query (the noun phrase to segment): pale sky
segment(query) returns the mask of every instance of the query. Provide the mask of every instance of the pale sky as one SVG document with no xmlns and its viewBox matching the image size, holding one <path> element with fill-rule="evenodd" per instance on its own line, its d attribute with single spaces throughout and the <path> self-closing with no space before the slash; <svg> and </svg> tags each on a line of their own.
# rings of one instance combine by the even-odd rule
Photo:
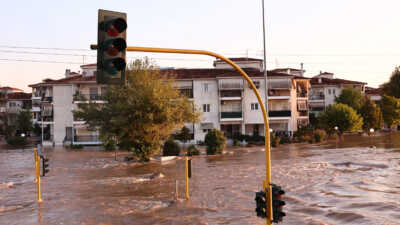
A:
<svg viewBox="0 0 400 225">
<path fill-rule="evenodd" d="M 0 85 L 16 87 L 31 92 L 27 85 L 39 82 L 45 78 L 63 78 L 66 68 L 77 72 L 82 63 L 96 63 L 95 51 L 89 50 L 90 44 L 97 44 L 97 10 L 102 9 L 126 12 L 128 16 L 128 46 L 137 46 L 200 49 L 214 51 L 228 57 L 253 57 L 262 58 L 262 17 L 261 0 L 240 1 L 236 0 L 170 0 L 92 1 L 58 0 L 24 1 L 4 1 L 0 10 L 0 17 L 2 24 L 0 43 Z M 375 88 L 388 80 L 395 66 L 400 65 L 400 12 L 400 0 L 302 0 L 265 0 L 267 49 L 267 69 L 287 67 L 299 68 L 302 61 L 306 70 L 306 76 L 313 76 L 322 71 L 333 72 L 339 78 L 362 81 Z M 159 66 L 187 67 L 186 68 L 212 67 L 213 57 L 199 56 L 135 53 L 128 53 L 129 60 L 138 57 L 150 56 Z"/>
</svg>

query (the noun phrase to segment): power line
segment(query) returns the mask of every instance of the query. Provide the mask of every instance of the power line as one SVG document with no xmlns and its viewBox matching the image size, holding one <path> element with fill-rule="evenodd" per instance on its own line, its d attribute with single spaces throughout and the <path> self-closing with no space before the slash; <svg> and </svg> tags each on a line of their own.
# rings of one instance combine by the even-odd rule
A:
<svg viewBox="0 0 400 225">
<path fill-rule="evenodd" d="M 44 55 L 52 55 L 69 56 L 77 56 L 82 57 L 80 56 L 91 57 L 97 57 L 94 55 L 76 54 L 61 53 L 57 53 L 39 52 L 21 51 L 4 50 L 0 50 L 0 52 L 10 53 L 23 54 L 27 54 Z"/>
<path fill-rule="evenodd" d="M 10 61 L 27 62 L 44 63 L 52 63 L 69 64 L 78 64 L 82 65 L 82 63 L 74 62 L 68 62 L 56 61 L 40 60 L 23 59 L 14 59 L 0 58 L 0 61 Z"/>
<path fill-rule="evenodd" d="M 75 48 L 77 49 L 71 48 L 58 48 L 42 47 L 37 47 L 21 46 L 12 46 L 4 45 L 0 45 L 0 48 L 6 48 L 23 49 L 30 49 L 47 50 L 57 50 L 74 51 L 93 51 L 89 49 L 81 49 Z"/>
</svg>

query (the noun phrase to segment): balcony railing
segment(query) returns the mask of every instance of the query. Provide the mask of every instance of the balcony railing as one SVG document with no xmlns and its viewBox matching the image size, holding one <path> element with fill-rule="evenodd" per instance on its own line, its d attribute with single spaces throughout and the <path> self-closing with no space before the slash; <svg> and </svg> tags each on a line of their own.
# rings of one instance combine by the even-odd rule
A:
<svg viewBox="0 0 400 225">
<path fill-rule="evenodd" d="M 322 95 L 311 95 L 309 96 L 309 100 L 324 100 L 325 98 L 324 94 L 320 94 Z"/>
<path fill-rule="evenodd" d="M 78 136 L 74 136 L 74 142 L 100 142 L 100 140 L 99 136 L 95 135 L 80 135 Z"/>
<path fill-rule="evenodd" d="M 234 118 L 242 118 L 242 113 L 241 111 L 239 112 L 221 112 L 221 119 Z"/>
<path fill-rule="evenodd" d="M 268 113 L 270 117 L 291 117 L 291 111 L 289 110 L 283 110 L 281 111 L 269 111 Z"/>
<path fill-rule="evenodd" d="M 104 100 L 104 96 L 103 95 L 95 94 L 76 94 L 78 95 L 74 95 L 73 98 L 74 101 L 89 101 L 87 100 L 94 101 L 99 101 Z"/>
<path fill-rule="evenodd" d="M 222 89 L 243 89 L 243 80 L 220 80 L 219 83 L 219 88 Z"/>
<path fill-rule="evenodd" d="M 268 96 L 290 96 L 290 91 L 288 90 L 268 90 Z"/>
<path fill-rule="evenodd" d="M 50 96 L 46 97 L 42 97 L 41 101 L 43 102 L 47 102 L 51 103 L 53 99 L 53 97 L 48 97 Z"/>
<path fill-rule="evenodd" d="M 308 97 L 308 93 L 306 92 L 297 92 L 297 97 L 304 98 Z"/>
<path fill-rule="evenodd" d="M 220 96 L 221 98 L 228 97 L 241 97 L 241 91 L 239 90 L 223 90 L 225 91 L 220 91 Z"/>
<path fill-rule="evenodd" d="M 299 111 L 299 115 L 300 117 L 304 117 L 308 116 L 308 111 Z"/>
<path fill-rule="evenodd" d="M 188 98 L 193 98 L 193 89 L 189 88 L 191 89 L 188 88 L 186 89 L 178 89 L 181 95 L 186 96 Z"/>
</svg>

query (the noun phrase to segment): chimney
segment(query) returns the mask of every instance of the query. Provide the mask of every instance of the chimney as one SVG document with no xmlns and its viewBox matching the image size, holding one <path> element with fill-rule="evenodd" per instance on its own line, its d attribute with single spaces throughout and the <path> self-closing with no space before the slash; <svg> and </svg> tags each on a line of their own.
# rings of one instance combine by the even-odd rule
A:
<svg viewBox="0 0 400 225">
<path fill-rule="evenodd" d="M 303 63 L 300 63 L 301 67 L 301 77 L 303 77 L 304 76 Z"/>
<path fill-rule="evenodd" d="M 68 78 L 71 72 L 71 70 L 70 69 L 66 69 L 65 73 L 65 77 Z"/>
</svg>

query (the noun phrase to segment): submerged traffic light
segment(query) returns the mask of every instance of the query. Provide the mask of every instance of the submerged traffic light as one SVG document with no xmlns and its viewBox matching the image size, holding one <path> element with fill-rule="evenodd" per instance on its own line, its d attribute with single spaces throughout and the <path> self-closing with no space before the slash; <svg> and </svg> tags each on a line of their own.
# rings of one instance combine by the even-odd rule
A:
<svg viewBox="0 0 400 225">
<path fill-rule="evenodd" d="M 98 21 L 98 34 L 97 57 L 97 70 L 96 75 L 97 83 L 102 84 L 112 84 L 123 83 L 125 79 L 126 57 L 126 33 L 127 25 L 126 18 L 127 18 L 125 13 L 116 12 L 104 10 L 99 10 Z"/>
<path fill-rule="evenodd" d="M 273 222 L 277 223 L 282 221 L 283 217 L 287 215 L 281 210 L 283 210 L 283 206 L 286 204 L 285 201 L 281 200 L 283 194 L 284 196 L 285 192 L 280 186 L 273 184 L 271 184 L 272 188 L 272 197 L 273 215 Z"/>
<path fill-rule="evenodd" d="M 266 218 L 267 218 L 266 203 L 266 199 L 267 199 L 265 191 L 261 190 L 262 191 L 256 192 L 255 202 L 256 200 L 256 207 L 255 211 L 257 212 L 257 217 Z"/>
<path fill-rule="evenodd" d="M 44 157 L 45 156 L 41 156 L 42 162 L 42 176 L 45 176 L 47 172 L 48 174 L 49 172 L 49 168 L 48 170 L 49 164 L 49 159 Z"/>
</svg>

